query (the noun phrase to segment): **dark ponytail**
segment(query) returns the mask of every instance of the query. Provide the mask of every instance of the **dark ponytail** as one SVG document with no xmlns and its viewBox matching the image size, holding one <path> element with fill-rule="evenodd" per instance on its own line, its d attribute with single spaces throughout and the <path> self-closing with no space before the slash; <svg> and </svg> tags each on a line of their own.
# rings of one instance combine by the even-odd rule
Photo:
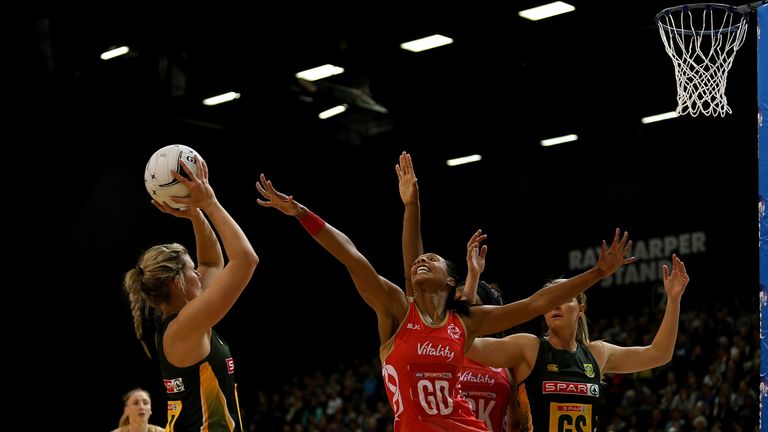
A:
<svg viewBox="0 0 768 432">
<path fill-rule="evenodd" d="M 447 298 L 445 309 L 456 313 L 461 316 L 469 316 L 471 303 L 464 299 L 457 299 L 455 293 L 455 288 L 454 291 L 450 292 Z M 457 282 L 456 272 L 456 268 L 453 262 L 445 260 L 447 275 Z"/>
</svg>

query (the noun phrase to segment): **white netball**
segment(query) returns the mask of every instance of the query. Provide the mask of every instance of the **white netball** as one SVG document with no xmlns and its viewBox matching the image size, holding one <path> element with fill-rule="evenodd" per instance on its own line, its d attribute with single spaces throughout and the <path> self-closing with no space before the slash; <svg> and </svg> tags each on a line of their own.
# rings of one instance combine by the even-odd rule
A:
<svg viewBox="0 0 768 432">
<path fill-rule="evenodd" d="M 161 201 L 174 208 L 183 208 L 183 205 L 171 201 L 170 197 L 189 197 L 189 191 L 187 187 L 170 174 L 172 169 L 183 176 L 188 177 L 181 164 L 185 163 L 197 176 L 197 169 L 196 160 L 198 153 L 190 147 L 179 144 L 172 144 L 159 149 L 151 156 L 145 167 L 144 179 L 145 187 L 152 198 L 157 201 Z"/>
</svg>

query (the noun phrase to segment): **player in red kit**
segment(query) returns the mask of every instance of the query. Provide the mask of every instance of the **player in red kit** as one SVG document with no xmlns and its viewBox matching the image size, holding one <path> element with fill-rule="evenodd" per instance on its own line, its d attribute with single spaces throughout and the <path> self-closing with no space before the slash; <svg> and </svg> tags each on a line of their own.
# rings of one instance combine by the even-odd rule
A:
<svg viewBox="0 0 768 432">
<path fill-rule="evenodd" d="M 490 432 L 517 432 L 519 428 L 519 407 L 517 403 L 517 387 L 509 370 L 505 368 L 496 368 L 478 363 L 466 357 L 463 362 L 459 381 L 462 395 L 469 403 L 476 417 L 484 422 Z M 406 294 L 409 298 L 414 296 L 412 284 L 410 282 L 409 263 L 423 251 L 420 223 L 419 191 L 411 157 L 408 153 L 403 152 L 396 167 L 400 195 L 405 207 L 402 242 L 406 279 Z M 489 305 L 502 306 L 503 297 L 500 291 L 480 280 L 477 284 L 461 285 L 457 290 L 456 296 L 472 305 Z"/>
<path fill-rule="evenodd" d="M 564 282 L 540 290 L 529 298 L 503 306 L 479 306 L 470 309 L 467 303 L 455 299 L 456 279 L 449 262 L 434 253 L 422 254 L 411 264 L 409 279 L 413 285 L 414 297 L 408 298 L 403 290 L 380 275 L 347 236 L 326 222 L 289 196 L 277 191 L 262 173 L 255 187 L 264 199 L 257 200 L 260 205 L 275 208 L 287 215 L 296 217 L 315 240 L 345 266 L 362 298 L 376 312 L 381 346 L 380 351 L 386 388 L 395 416 L 394 431 L 487 431 L 485 424 L 473 415 L 467 401 L 459 394 L 458 379 L 465 351 L 476 336 L 496 333 L 531 319 L 585 290 L 633 259 L 624 257 L 625 250 L 629 245 L 627 235 L 620 239 L 618 230 L 610 248 L 604 245 L 600 258 L 593 268 Z M 467 258 L 467 282 L 476 284 L 484 267 L 486 248 L 479 245 L 485 237 L 477 231 L 469 242 Z"/>
<path fill-rule="evenodd" d="M 482 364 L 469 358 L 465 357 L 460 377 L 461 394 L 468 400 L 475 414 L 479 419 L 484 421 L 491 432 L 519 432 L 519 424 L 520 410 L 517 398 L 517 386 L 514 380 L 512 370 L 505 368 L 498 368 Z M 473 294 L 471 289 L 462 289 L 459 294 L 467 297 L 472 304 L 483 305 L 503 305 L 503 297 L 500 291 L 483 281 L 479 281 L 476 294 Z M 504 334 L 499 334 L 495 337 L 500 337 Z"/>
</svg>

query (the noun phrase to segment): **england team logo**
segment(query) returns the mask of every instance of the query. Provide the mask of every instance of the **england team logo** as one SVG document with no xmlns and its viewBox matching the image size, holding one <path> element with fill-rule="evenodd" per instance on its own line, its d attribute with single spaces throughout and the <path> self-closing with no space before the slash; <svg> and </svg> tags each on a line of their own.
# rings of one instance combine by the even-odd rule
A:
<svg viewBox="0 0 768 432">
<path fill-rule="evenodd" d="M 456 325 L 452 324 L 450 324 L 447 329 L 448 334 L 455 339 L 458 339 L 461 335 L 461 331 Z"/>
</svg>

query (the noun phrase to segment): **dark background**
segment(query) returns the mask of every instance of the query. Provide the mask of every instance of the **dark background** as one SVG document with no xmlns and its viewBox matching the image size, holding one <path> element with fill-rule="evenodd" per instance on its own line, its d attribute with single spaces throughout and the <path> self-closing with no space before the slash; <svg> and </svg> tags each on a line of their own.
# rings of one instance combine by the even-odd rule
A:
<svg viewBox="0 0 768 432">
<path fill-rule="evenodd" d="M 401 285 L 400 236 L 402 213 L 394 167 L 402 150 L 412 153 L 421 191 L 425 248 L 463 264 L 466 241 L 477 227 L 489 234 L 486 279 L 500 284 L 508 301 L 529 295 L 550 278 L 570 275 L 567 252 L 599 245 L 620 226 L 638 240 L 703 230 L 707 235 L 706 252 L 683 258 L 692 277 L 682 308 L 757 295 L 756 213 L 757 187 L 756 31 L 754 19 L 728 77 L 727 96 L 733 113 L 723 118 L 684 117 L 642 126 L 639 118 L 676 109 L 674 72 L 652 17 L 673 3 L 655 1 L 599 7 L 588 1 L 571 1 L 577 11 L 534 23 L 518 17 L 516 11 L 538 5 L 530 0 L 501 5 L 473 3 L 415 11 L 392 5 L 277 6 L 260 11 L 225 2 L 198 6 L 176 3 L 160 5 L 141 2 L 70 6 L 36 3 L 23 36 L 25 80 L 34 102 L 27 128 L 33 140 L 59 149 L 55 189 L 47 204 L 57 217 L 39 230 L 54 249 L 37 274 L 49 282 L 38 291 L 47 309 L 42 318 L 45 330 L 32 340 L 44 354 L 36 357 L 71 391 L 87 396 L 93 430 L 113 429 L 122 411 L 121 394 L 138 385 L 150 390 L 155 400 L 154 423 L 163 423 L 163 394 L 158 369 L 135 340 L 128 303 L 121 291 L 122 275 L 150 245 L 175 241 L 194 247 L 189 223 L 160 213 L 151 205 L 141 180 L 145 163 L 154 150 L 171 143 L 187 144 L 207 159 L 216 196 L 242 226 L 262 260 L 249 286 L 217 330 L 234 350 L 243 405 L 260 389 L 282 384 L 289 376 L 355 358 L 371 359 L 379 351 L 374 314 L 358 296 L 344 268 L 309 237 L 295 220 L 256 204 L 255 180 L 263 171 L 282 189 L 351 237 L 382 275 Z M 326 63 L 342 66 L 347 72 L 322 82 L 367 91 L 387 115 L 357 107 L 323 122 L 316 114 L 338 102 L 329 90 L 310 96 L 296 85 L 295 72 Z M 653 305 L 659 282 L 590 289 L 590 319 L 634 312 Z M 399 43 L 436 33 L 454 38 L 454 44 L 421 53 L 403 51 Z M 202 106 L 201 99 L 227 91 L 239 91 L 241 99 L 214 107 Z M 115 44 L 134 48 L 132 55 L 102 62 L 98 55 Z M 579 141 L 543 148 L 538 140 L 577 132 Z M 473 153 L 484 156 L 481 162 L 450 168 L 444 160 Z"/>
</svg>

